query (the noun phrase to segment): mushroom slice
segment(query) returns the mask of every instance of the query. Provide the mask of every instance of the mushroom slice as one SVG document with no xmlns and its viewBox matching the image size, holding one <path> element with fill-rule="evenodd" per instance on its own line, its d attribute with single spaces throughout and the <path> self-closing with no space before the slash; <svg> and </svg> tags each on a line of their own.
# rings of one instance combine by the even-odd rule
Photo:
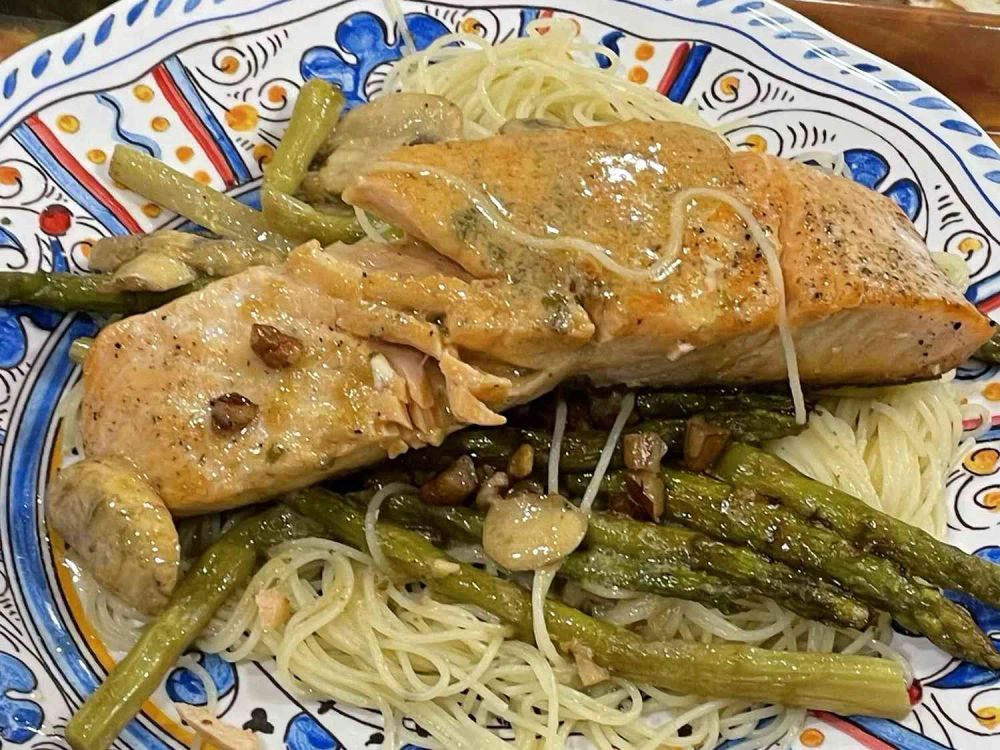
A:
<svg viewBox="0 0 1000 750">
<path fill-rule="evenodd" d="M 426 504 L 436 506 L 454 506 L 461 505 L 477 490 L 479 483 L 474 462 L 469 456 L 461 456 L 455 462 L 423 484 L 419 489 L 420 498 Z"/>
<path fill-rule="evenodd" d="M 484 522 L 483 543 L 485 553 L 498 564 L 511 571 L 537 570 L 562 559 L 576 549 L 585 536 L 588 524 L 586 514 L 557 494 L 541 495 L 523 492 L 498 500 L 491 505 Z"/>
<path fill-rule="evenodd" d="M 517 118 L 509 120 L 503 124 L 499 130 L 499 134 L 506 135 L 529 133 L 548 130 L 562 130 L 566 129 L 560 123 L 550 120 L 535 118 Z"/>
<path fill-rule="evenodd" d="M 323 188 L 330 193 L 339 194 L 363 172 L 365 167 L 399 147 L 440 142 L 462 138 L 463 120 L 461 110 L 449 100 L 439 96 L 415 93 L 396 93 L 381 97 L 354 108 L 344 116 L 320 151 L 321 155 L 329 154 L 318 176 Z"/>
<path fill-rule="evenodd" d="M 48 492 L 46 507 L 48 523 L 72 549 L 79 561 L 99 583 L 133 607 L 147 614 L 155 614 L 166 605 L 178 579 L 179 557 L 178 535 L 169 511 L 152 487 L 125 462 L 114 458 L 86 459 L 61 470 Z"/>
<path fill-rule="evenodd" d="M 124 263 L 114 272 L 113 283 L 116 288 L 128 291 L 141 291 L 160 292 L 170 290 L 191 283 L 199 277 L 198 272 L 182 258 L 156 251 L 147 251 Z"/>
<path fill-rule="evenodd" d="M 107 283 L 111 288 L 129 291 L 166 291 L 192 282 L 203 275 L 213 277 L 230 276 L 256 265 L 276 266 L 284 260 L 283 254 L 257 242 L 211 239 L 194 234 L 172 230 L 160 230 L 147 234 L 104 238 L 95 243 L 91 249 L 89 259 L 90 268 L 95 271 L 112 272 Z"/>
</svg>

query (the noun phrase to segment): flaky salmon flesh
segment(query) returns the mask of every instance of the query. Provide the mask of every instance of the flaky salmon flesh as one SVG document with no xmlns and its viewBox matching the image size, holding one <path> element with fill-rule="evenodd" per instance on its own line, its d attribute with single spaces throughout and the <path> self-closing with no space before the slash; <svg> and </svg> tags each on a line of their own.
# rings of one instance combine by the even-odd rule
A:
<svg viewBox="0 0 1000 750">
<path fill-rule="evenodd" d="M 125 458 L 148 480 L 174 514 L 185 515 L 239 506 L 441 440 L 460 426 L 501 424 L 503 409 L 536 398 L 570 376 L 585 376 L 598 385 L 773 383 L 787 378 L 778 329 L 782 287 L 802 381 L 811 384 L 902 382 L 935 377 L 959 364 L 991 335 L 991 324 L 946 280 L 908 219 L 889 199 L 847 180 L 771 156 L 732 151 L 712 132 L 680 124 L 630 122 L 603 127 L 533 132 L 399 148 L 373 165 L 346 189 L 344 199 L 406 231 L 406 240 L 331 246 L 303 245 L 279 268 L 252 268 L 149 312 L 108 325 L 99 335 L 85 363 L 82 434 L 88 456 Z M 277 361 L 258 345 L 261 330 L 292 348 L 296 358 Z M 769 271 L 765 244 L 773 242 L 781 274 Z"/>
</svg>

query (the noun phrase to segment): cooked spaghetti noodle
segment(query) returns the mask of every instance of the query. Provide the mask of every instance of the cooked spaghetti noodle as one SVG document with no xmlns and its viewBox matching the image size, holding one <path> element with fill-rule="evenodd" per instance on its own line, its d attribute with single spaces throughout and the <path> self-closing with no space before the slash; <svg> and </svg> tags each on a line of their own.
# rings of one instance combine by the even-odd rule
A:
<svg viewBox="0 0 1000 750">
<path fill-rule="evenodd" d="M 635 119 L 678 121 L 702 127 L 709 127 L 694 109 L 673 102 L 655 91 L 621 77 L 619 57 L 607 47 L 587 43 L 578 38 L 578 27 L 569 19 L 538 19 L 527 25 L 525 37 L 514 37 L 495 45 L 474 34 L 460 33 L 441 36 L 421 52 L 404 56 L 394 66 L 384 90 L 443 95 L 463 110 L 466 138 L 483 138 L 494 134 L 511 119 L 538 119 L 571 127 L 592 126 Z M 604 69 L 598 65 L 599 55 L 610 63 Z"/>
<path fill-rule="evenodd" d="M 953 383 L 941 381 L 883 388 L 843 390 L 821 400 L 819 407 L 810 415 L 808 428 L 800 434 L 773 442 L 768 448 L 809 476 L 860 498 L 877 509 L 942 538 L 946 530 L 947 512 L 945 479 L 962 450 L 962 413 L 959 396 Z"/>
</svg>

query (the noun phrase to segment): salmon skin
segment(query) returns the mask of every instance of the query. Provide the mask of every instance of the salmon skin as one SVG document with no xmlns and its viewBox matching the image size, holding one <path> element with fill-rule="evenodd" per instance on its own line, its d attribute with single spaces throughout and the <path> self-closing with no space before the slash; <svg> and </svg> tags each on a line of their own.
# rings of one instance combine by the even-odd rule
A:
<svg viewBox="0 0 1000 750">
<path fill-rule="evenodd" d="M 296 249 L 282 268 L 256 268 L 217 282 L 154 311 L 115 322 L 100 333 L 85 362 L 82 434 L 87 455 L 124 457 L 155 487 L 174 514 L 193 514 L 243 505 L 433 443 L 466 424 L 502 424 L 501 410 L 535 398 L 571 376 L 627 385 L 779 382 L 787 376 L 777 329 L 781 291 L 804 383 L 887 383 L 932 378 L 959 364 L 991 335 L 991 324 L 945 279 L 907 218 L 891 200 L 847 180 L 770 156 L 732 151 L 712 132 L 679 124 L 630 122 L 606 127 L 517 133 L 486 139 L 404 147 L 383 157 L 350 185 L 343 197 L 405 230 L 408 239 L 389 244 L 370 241 L 321 249 L 315 242 Z M 253 344 L 254 326 L 267 326 L 294 340 L 303 355 L 289 366 L 275 366 Z M 765 244 L 774 243 L 781 278 L 769 272 Z"/>
</svg>

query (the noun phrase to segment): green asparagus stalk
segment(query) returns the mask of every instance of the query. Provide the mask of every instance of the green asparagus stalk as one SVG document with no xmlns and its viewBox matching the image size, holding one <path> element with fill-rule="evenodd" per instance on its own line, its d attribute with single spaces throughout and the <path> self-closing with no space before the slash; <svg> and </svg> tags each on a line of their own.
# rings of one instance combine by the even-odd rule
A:
<svg viewBox="0 0 1000 750">
<path fill-rule="evenodd" d="M 651 570 L 657 565 L 677 578 L 694 582 L 698 575 L 707 575 L 704 592 L 719 591 L 721 596 L 704 595 L 679 581 L 670 586 L 666 578 L 658 590 L 655 584 L 632 572 L 632 585 L 600 579 L 601 569 L 569 555 L 560 573 L 580 582 L 593 580 L 599 583 L 696 601 L 723 609 L 734 600 L 759 595 L 770 597 L 792 611 L 810 619 L 839 626 L 863 629 L 871 623 L 872 615 L 866 606 L 826 583 L 817 581 L 745 548 L 720 543 L 690 529 L 674 525 L 659 525 L 636 521 L 612 513 L 592 513 L 584 543 L 595 554 L 610 554 L 622 561 L 621 568 L 640 561 Z M 429 524 L 452 540 L 481 542 L 483 514 L 469 508 L 427 506 L 413 495 L 398 495 L 386 500 L 382 507 L 383 518 L 410 528 L 422 528 Z M 615 572 L 617 580 L 625 581 L 626 572 Z M 723 597 L 723 586 L 732 587 Z"/>
<path fill-rule="evenodd" d="M 726 613 L 742 612 L 746 607 L 739 602 L 759 595 L 753 588 L 725 581 L 713 575 L 680 564 L 661 561 L 645 561 L 608 551 L 592 549 L 571 554 L 564 559 L 559 570 L 559 575 L 585 586 L 592 583 L 605 587 L 637 591 L 702 603 Z"/>
<path fill-rule="evenodd" d="M 134 149 L 120 145 L 115 147 L 110 166 L 111 177 L 146 198 L 179 214 L 224 238 L 258 242 L 284 252 L 290 251 L 296 244 L 272 230 L 262 214 L 224 194 L 209 187 L 168 166 L 163 162 Z"/>
<path fill-rule="evenodd" d="M 115 666 L 101 685 L 86 701 L 66 725 L 65 736 L 73 750 L 103 750 L 109 747 L 128 722 L 139 713 L 144 702 L 154 691 L 177 660 L 199 635 L 229 596 L 246 584 L 254 572 L 258 555 L 268 548 L 283 541 L 317 534 L 320 530 L 316 523 L 295 513 L 285 506 L 279 505 L 238 524 L 204 552 L 175 591 L 166 609 L 148 626 L 124 659 Z"/>
<path fill-rule="evenodd" d="M 317 77 L 305 83 L 299 91 L 288 127 L 271 161 L 265 169 L 262 197 L 262 208 L 267 221 L 272 228 L 286 236 L 302 241 L 316 239 L 325 244 L 336 242 L 353 242 L 365 236 L 355 217 L 323 213 L 294 197 L 315 154 L 336 124 L 343 108 L 344 98 L 340 89 Z"/>
<path fill-rule="evenodd" d="M 636 521 L 616 514 L 596 513 L 591 516 L 585 543 L 593 548 L 613 550 L 636 559 L 674 559 L 696 570 L 710 573 L 725 581 L 749 587 L 756 593 L 770 597 L 791 611 L 810 619 L 841 626 L 862 629 L 870 625 L 873 618 L 868 608 L 853 598 L 824 582 L 814 580 L 781 563 L 775 562 L 748 549 L 719 542 L 686 528 L 673 525 L 658 525 Z"/>
<path fill-rule="evenodd" d="M 592 650 L 595 662 L 619 676 L 675 691 L 780 703 L 784 705 L 901 718 L 910 708 L 902 669 L 892 661 L 866 657 L 798 652 L 781 652 L 732 644 L 716 645 L 679 641 L 647 642 L 627 630 L 590 617 L 553 599 L 545 600 L 544 614 L 550 635 L 557 644 L 579 644 Z M 400 573 L 426 583 L 435 592 L 451 601 L 476 605 L 510 625 L 519 638 L 532 642 L 531 595 L 515 584 L 495 577 L 470 565 L 458 564 L 456 571 L 442 576 L 439 562 L 452 560 L 418 534 L 381 521 L 375 529 L 383 552 Z M 361 549 L 366 549 L 363 515 L 334 494 L 315 489 L 298 493 L 286 500 L 296 510 L 322 524 L 326 533 L 341 541 Z"/>
<path fill-rule="evenodd" d="M 859 550 L 830 530 L 811 524 L 783 507 L 771 505 L 742 490 L 704 476 L 674 469 L 664 469 L 663 474 L 667 487 L 666 517 L 732 544 L 744 545 L 793 567 L 811 571 L 836 583 L 870 606 L 889 612 L 903 626 L 924 636 L 947 653 L 983 666 L 1000 669 L 1000 655 L 966 610 L 951 602 L 938 590 L 907 578 L 893 562 Z"/>
<path fill-rule="evenodd" d="M 788 415 L 794 415 L 794 405 L 791 398 L 785 395 L 754 392 L 736 388 L 719 388 L 698 391 L 650 390 L 641 391 L 636 394 L 635 413 L 642 418 L 685 418 L 700 414 L 713 414 L 721 412 L 749 412 L 753 411 L 776 412 Z M 619 409 L 621 400 L 627 391 L 612 390 L 587 394 L 591 415 L 601 421 L 613 420 Z"/>
<path fill-rule="evenodd" d="M 458 455 L 467 454 L 486 462 L 505 462 L 520 445 L 527 443 L 535 449 L 535 464 L 541 466 L 547 465 L 551 436 L 547 430 L 507 427 L 463 430 L 450 436 L 437 448 L 429 448 L 406 455 L 400 460 L 401 465 L 425 468 L 436 459 L 440 462 Z M 802 429 L 791 416 L 775 412 L 752 411 L 748 412 L 720 412 L 708 416 L 711 422 L 729 429 L 737 441 L 758 442 L 794 434 Z M 570 472 L 580 472 L 594 468 L 607 439 L 607 432 L 593 430 L 580 430 L 566 432 L 561 443 L 560 470 Z M 627 432 L 654 432 L 662 438 L 670 450 L 682 449 L 687 422 L 683 419 L 653 419 L 643 421 L 627 428 Z M 612 458 L 612 467 L 621 467 L 624 463 L 620 446 Z"/>
<path fill-rule="evenodd" d="M 985 343 L 979 348 L 973 356 L 976 358 L 989 363 L 1000 364 L 1000 331 L 998 331 Z"/>
<path fill-rule="evenodd" d="M 275 230 L 295 240 L 304 241 L 315 239 L 325 246 L 337 242 L 354 243 L 365 236 L 355 217 L 321 212 L 293 196 L 277 191 L 272 187 L 265 185 L 262 191 L 262 205 L 269 223 Z"/>
<path fill-rule="evenodd" d="M 875 510 L 857 498 L 806 477 L 777 457 L 745 444 L 734 444 L 724 453 L 713 472 L 718 477 L 732 484 L 749 488 L 778 500 L 787 509 L 802 517 L 823 524 L 863 549 L 894 560 L 910 573 L 941 587 L 964 591 L 994 606 L 1000 606 L 1000 566 L 964 552 L 935 538 L 923 531 Z"/>
<path fill-rule="evenodd" d="M 574 553 L 564 559 L 559 575 L 582 584 L 594 583 L 607 587 L 617 587 L 699 602 L 726 612 L 741 611 L 739 601 L 762 594 L 759 589 L 719 578 L 711 573 L 691 568 L 680 559 L 680 555 L 654 555 L 658 559 L 638 558 L 618 554 L 609 547 Z M 466 507 L 428 506 L 412 495 L 397 495 L 386 500 L 382 506 L 381 517 L 411 529 L 426 528 L 428 524 L 451 539 L 481 543 L 484 514 Z M 683 533 L 694 534 L 682 528 Z"/>
<path fill-rule="evenodd" d="M 208 282 L 202 280 L 164 292 L 128 292 L 108 288 L 107 277 L 54 272 L 8 272 L 0 274 L 0 305 L 27 304 L 66 313 L 81 311 L 104 314 L 130 314 L 148 311 L 201 287 Z"/>
<path fill-rule="evenodd" d="M 340 118 L 344 103 L 344 96 L 340 89 L 319 78 L 313 78 L 304 83 L 298 93 L 289 123 L 271 160 L 264 169 L 266 184 L 283 193 L 292 194 L 297 190 L 314 156 Z"/>
</svg>

